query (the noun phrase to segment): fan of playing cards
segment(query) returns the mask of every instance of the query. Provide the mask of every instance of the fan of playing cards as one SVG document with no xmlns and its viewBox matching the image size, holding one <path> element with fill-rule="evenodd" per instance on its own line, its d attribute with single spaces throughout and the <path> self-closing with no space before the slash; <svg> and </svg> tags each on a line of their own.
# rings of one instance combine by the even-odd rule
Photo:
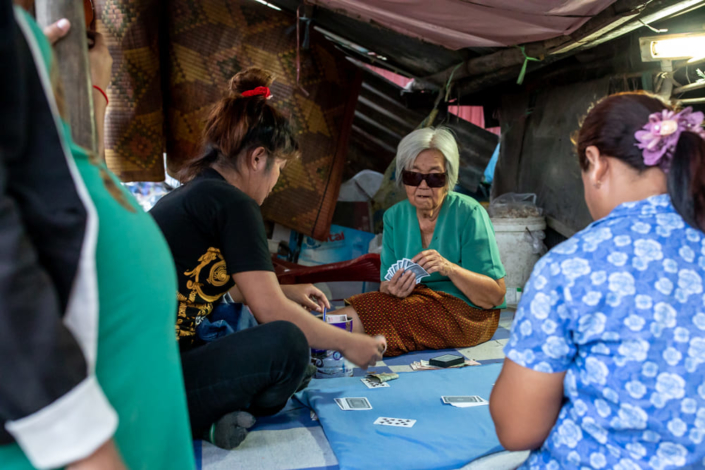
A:
<svg viewBox="0 0 705 470">
<path fill-rule="evenodd" d="M 391 280 L 395 273 L 399 270 L 411 271 L 416 277 L 416 284 L 420 284 L 420 280 L 431 275 L 423 268 L 409 259 L 405 258 L 399 261 L 398 261 L 390 267 L 385 277 L 386 282 Z"/>
</svg>

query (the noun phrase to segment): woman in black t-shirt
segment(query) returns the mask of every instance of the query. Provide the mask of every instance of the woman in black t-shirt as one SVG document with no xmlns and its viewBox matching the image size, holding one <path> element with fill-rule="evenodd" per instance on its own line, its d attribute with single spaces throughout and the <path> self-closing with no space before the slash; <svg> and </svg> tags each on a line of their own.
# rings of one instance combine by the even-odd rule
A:
<svg viewBox="0 0 705 470">
<path fill-rule="evenodd" d="M 180 345 L 192 431 L 195 438 L 206 438 L 220 447 L 233 448 L 243 440 L 254 420 L 251 415 L 273 414 L 281 409 L 300 384 L 309 360 L 309 348 L 340 350 L 352 363 L 364 368 L 379 361 L 386 346 L 384 339 L 349 333 L 320 321 L 301 306 L 316 310 L 329 305 L 324 295 L 312 285 L 280 286 L 274 273 L 259 207 L 275 185 L 286 162 L 299 156 L 298 146 L 288 120 L 267 102 L 272 74 L 259 68 L 249 68 L 232 78 L 229 92 L 216 104 L 206 122 L 204 137 L 207 152 L 186 169 L 186 184 L 161 199 L 151 212 L 166 238 L 175 261 L 179 282 L 176 332 Z M 228 291 L 236 302 L 247 303 L 260 325 L 204 344 L 195 335 L 196 326 L 212 311 L 214 304 Z"/>
</svg>

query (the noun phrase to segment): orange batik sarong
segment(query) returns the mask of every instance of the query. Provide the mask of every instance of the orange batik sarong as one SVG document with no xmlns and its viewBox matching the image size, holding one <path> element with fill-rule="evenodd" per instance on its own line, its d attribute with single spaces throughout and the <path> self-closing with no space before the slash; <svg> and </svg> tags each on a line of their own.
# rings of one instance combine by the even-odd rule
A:
<svg viewBox="0 0 705 470">
<path fill-rule="evenodd" d="M 384 356 L 396 356 L 418 350 L 470 347 L 487 341 L 492 338 L 499 324 L 500 309 L 486 310 L 475 308 L 455 296 L 442 292 L 436 292 L 420 283 L 407 298 L 402 299 L 379 292 L 366 293 L 350 297 L 346 302 L 354 308 L 361 320 L 367 335 L 384 335 L 389 346 Z"/>
</svg>

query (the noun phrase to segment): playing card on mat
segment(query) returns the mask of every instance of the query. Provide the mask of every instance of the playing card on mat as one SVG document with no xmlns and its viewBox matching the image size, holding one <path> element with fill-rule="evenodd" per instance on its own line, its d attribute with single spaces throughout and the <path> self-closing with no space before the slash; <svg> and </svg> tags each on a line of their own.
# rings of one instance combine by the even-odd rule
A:
<svg viewBox="0 0 705 470">
<path fill-rule="evenodd" d="M 363 397 L 354 397 L 352 398 L 336 398 L 335 400 L 339 407 L 343 410 L 369 410 L 373 408 L 367 398 Z"/>
<path fill-rule="evenodd" d="M 385 382 L 380 382 L 371 380 L 367 378 L 362 378 L 361 380 L 363 384 L 365 384 L 369 389 L 380 388 L 386 388 L 390 387 L 389 383 Z"/>
<path fill-rule="evenodd" d="M 443 403 L 477 403 L 485 401 L 482 397 L 477 396 L 442 396 Z"/>
<path fill-rule="evenodd" d="M 486 400 L 479 396 L 442 396 L 442 401 L 447 404 L 450 404 L 457 407 L 467 407 L 488 404 L 487 400 Z"/>
<path fill-rule="evenodd" d="M 393 418 L 383 417 L 379 417 L 373 424 L 387 426 L 404 427 L 411 428 L 416 422 L 416 420 L 410 419 Z"/>
</svg>

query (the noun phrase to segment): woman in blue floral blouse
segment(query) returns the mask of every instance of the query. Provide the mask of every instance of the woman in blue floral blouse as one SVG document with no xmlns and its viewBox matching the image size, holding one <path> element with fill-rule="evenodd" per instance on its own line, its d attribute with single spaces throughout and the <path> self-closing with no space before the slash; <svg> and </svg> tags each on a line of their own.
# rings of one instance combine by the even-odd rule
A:
<svg viewBox="0 0 705 470">
<path fill-rule="evenodd" d="M 534 450 L 522 469 L 636 469 L 705 468 L 705 459 L 705 252 L 705 135 L 702 128 L 703 114 L 687 109 L 677 113 L 658 99 L 645 94 L 630 93 L 611 96 L 598 103 L 587 116 L 576 140 L 588 207 L 596 222 L 547 254 L 535 267 L 518 309 L 506 353 L 505 365 L 491 395 L 490 408 L 501 444 L 509 450 Z"/>
</svg>

